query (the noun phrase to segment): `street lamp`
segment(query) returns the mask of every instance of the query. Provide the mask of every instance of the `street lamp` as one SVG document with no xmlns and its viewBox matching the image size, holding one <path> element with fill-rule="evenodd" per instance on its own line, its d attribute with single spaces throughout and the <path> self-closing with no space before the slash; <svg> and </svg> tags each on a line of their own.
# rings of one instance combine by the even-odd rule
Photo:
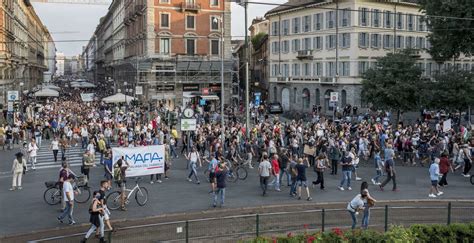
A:
<svg viewBox="0 0 474 243">
<path fill-rule="evenodd" d="M 221 34 L 219 39 L 220 39 L 220 52 L 221 66 L 221 139 L 222 145 L 225 141 L 225 134 L 224 113 L 224 95 L 225 91 L 224 86 L 224 31 L 223 18 L 221 17 L 217 17 L 219 18 L 214 18 L 214 22 L 219 24 L 220 21 L 220 26 Z"/>
<path fill-rule="evenodd" d="M 125 109 L 126 107 L 125 111 L 127 111 L 127 105 L 128 107 L 127 98 L 127 82 L 124 82 L 124 89 L 125 101 L 126 105 L 125 103 Z"/>
</svg>

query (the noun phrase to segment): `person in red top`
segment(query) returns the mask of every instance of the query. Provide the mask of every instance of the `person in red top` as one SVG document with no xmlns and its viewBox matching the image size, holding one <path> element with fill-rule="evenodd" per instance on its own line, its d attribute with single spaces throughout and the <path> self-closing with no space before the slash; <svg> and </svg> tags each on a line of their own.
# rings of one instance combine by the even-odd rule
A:
<svg viewBox="0 0 474 243">
<path fill-rule="evenodd" d="M 440 159 L 439 168 L 440 174 L 442 174 L 442 177 L 438 184 L 439 184 L 439 186 L 443 187 L 448 185 L 446 178 L 449 171 L 450 169 L 453 173 L 453 168 L 451 162 L 448 158 L 448 156 L 446 152 L 443 152 Z"/>
<path fill-rule="evenodd" d="M 274 154 L 272 160 L 271 159 L 272 172 L 274 179 L 270 184 L 275 186 L 275 190 L 277 191 L 281 191 L 280 188 L 280 178 L 279 180 L 280 173 L 280 169 L 278 159 L 278 155 L 276 154 Z"/>
</svg>

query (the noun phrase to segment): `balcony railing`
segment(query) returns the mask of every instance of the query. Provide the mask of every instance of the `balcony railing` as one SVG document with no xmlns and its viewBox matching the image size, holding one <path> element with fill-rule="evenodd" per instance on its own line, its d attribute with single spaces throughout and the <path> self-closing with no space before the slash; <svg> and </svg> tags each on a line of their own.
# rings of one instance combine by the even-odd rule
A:
<svg viewBox="0 0 474 243">
<path fill-rule="evenodd" d="M 199 12 L 201 9 L 201 4 L 196 3 L 192 3 L 184 2 L 182 3 L 181 4 L 181 11 L 183 12 L 188 11 L 192 11 Z"/>
<path fill-rule="evenodd" d="M 313 50 L 300 50 L 299 52 L 298 50 L 297 58 L 300 59 L 313 59 Z"/>
</svg>

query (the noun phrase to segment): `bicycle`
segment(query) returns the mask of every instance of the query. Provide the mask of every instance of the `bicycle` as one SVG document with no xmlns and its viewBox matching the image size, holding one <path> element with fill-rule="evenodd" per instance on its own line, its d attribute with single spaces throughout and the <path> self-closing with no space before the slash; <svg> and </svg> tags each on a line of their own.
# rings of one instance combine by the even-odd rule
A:
<svg viewBox="0 0 474 243">
<path fill-rule="evenodd" d="M 48 181 L 44 183 L 47 188 L 44 193 L 43 197 L 45 202 L 50 205 L 55 205 L 59 204 L 62 200 L 63 193 L 59 186 L 61 183 L 54 181 Z M 91 196 L 91 192 L 89 187 L 88 187 L 84 176 L 79 176 L 74 180 L 73 187 L 75 195 L 74 196 L 74 201 L 78 203 L 85 203 L 89 200 Z"/>
<path fill-rule="evenodd" d="M 232 165 L 234 164 L 227 160 L 226 161 L 227 166 L 228 164 L 229 169 L 227 172 L 226 180 L 229 182 L 235 182 L 238 180 L 244 180 L 247 178 L 248 174 L 248 172 L 244 165 L 240 162 L 235 162 L 236 166 Z M 235 169 L 233 168 L 234 166 L 235 168 Z"/>
<path fill-rule="evenodd" d="M 471 175 L 470 177 L 470 181 L 473 186 L 474 184 L 474 175 Z"/>
<path fill-rule="evenodd" d="M 145 187 L 141 187 L 138 183 L 141 178 L 136 178 L 135 181 L 135 187 L 131 189 L 125 189 L 125 193 L 129 192 L 126 196 L 125 201 L 125 205 L 128 205 L 130 201 L 130 197 L 131 197 L 133 193 L 135 195 L 135 199 L 137 203 L 139 206 L 145 206 L 148 200 L 148 191 Z M 108 208 L 112 210 L 116 210 L 120 208 L 121 206 L 121 197 L 122 191 L 118 190 L 107 195 L 105 200 Z"/>
</svg>

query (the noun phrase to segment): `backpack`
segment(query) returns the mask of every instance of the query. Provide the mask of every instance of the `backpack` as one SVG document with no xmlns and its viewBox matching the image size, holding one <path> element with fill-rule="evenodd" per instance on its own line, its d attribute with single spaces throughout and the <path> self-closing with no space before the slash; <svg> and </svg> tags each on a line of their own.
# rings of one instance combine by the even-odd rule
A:
<svg viewBox="0 0 474 243">
<path fill-rule="evenodd" d="M 296 177 L 298 176 L 298 172 L 296 168 L 297 167 L 291 167 L 290 170 L 291 177 L 295 178 Z"/>
<path fill-rule="evenodd" d="M 115 168 L 114 166 L 114 170 L 113 172 L 114 178 L 116 182 L 121 182 L 122 180 L 122 174 L 121 167 L 116 166 Z"/>
</svg>

